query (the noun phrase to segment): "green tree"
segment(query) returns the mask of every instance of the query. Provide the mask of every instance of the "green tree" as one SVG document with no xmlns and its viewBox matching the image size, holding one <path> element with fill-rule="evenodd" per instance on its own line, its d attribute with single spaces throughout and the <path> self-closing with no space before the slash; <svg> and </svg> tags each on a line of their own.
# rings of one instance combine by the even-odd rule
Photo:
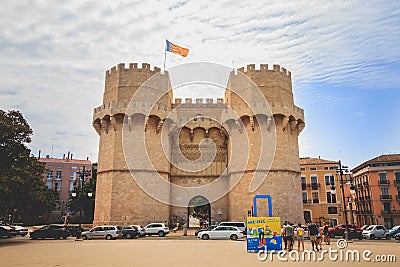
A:
<svg viewBox="0 0 400 267">
<path fill-rule="evenodd" d="M 6 112 L 0 109 L 0 217 L 7 219 L 10 214 L 15 221 L 22 221 L 29 224 L 37 222 L 38 218 L 50 210 L 54 207 L 57 193 L 54 190 L 47 188 L 43 180 L 43 176 L 45 172 L 45 165 L 39 162 L 35 157 L 30 155 L 30 151 L 27 147 L 26 144 L 31 142 L 32 129 L 19 111 L 10 111 Z"/>
</svg>

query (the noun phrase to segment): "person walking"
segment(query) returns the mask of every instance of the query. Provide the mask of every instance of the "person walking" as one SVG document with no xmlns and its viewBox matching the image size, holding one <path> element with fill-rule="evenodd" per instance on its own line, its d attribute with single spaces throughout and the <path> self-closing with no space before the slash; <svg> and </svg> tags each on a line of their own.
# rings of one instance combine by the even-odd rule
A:
<svg viewBox="0 0 400 267">
<path fill-rule="evenodd" d="M 328 231 L 329 230 L 328 223 L 325 223 L 324 227 L 323 228 L 323 237 L 326 244 L 329 245 L 330 243 L 330 237 Z"/>
<path fill-rule="evenodd" d="M 300 223 L 299 222 L 297 229 L 296 229 L 298 244 L 298 250 L 300 251 L 304 251 L 304 229 L 302 228 Z M 300 250 L 300 243 L 302 246 L 302 250 Z"/>
<path fill-rule="evenodd" d="M 312 250 L 314 251 L 316 247 L 316 250 L 319 251 L 317 244 L 316 245 L 317 239 L 318 229 L 316 224 L 315 224 L 311 221 L 309 221 L 309 223 L 308 228 L 311 242 L 312 246 Z"/>
</svg>

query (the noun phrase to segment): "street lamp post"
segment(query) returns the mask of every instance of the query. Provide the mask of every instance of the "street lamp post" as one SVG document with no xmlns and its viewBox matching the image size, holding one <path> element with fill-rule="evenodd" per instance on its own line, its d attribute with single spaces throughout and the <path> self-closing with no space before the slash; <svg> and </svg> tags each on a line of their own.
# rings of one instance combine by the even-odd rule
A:
<svg viewBox="0 0 400 267">
<path fill-rule="evenodd" d="M 78 173 L 81 180 L 81 195 L 80 200 L 79 219 L 79 224 L 76 240 L 80 240 L 82 239 L 81 235 L 82 231 L 82 214 L 83 206 L 84 186 L 84 178 L 90 176 L 91 170 L 86 170 L 85 166 L 83 166 L 82 171 L 79 171 Z M 72 197 L 76 197 L 78 192 L 77 188 L 74 188 L 74 190 L 72 194 Z M 92 192 L 88 192 L 88 196 L 90 197 L 92 196 Z"/>
</svg>

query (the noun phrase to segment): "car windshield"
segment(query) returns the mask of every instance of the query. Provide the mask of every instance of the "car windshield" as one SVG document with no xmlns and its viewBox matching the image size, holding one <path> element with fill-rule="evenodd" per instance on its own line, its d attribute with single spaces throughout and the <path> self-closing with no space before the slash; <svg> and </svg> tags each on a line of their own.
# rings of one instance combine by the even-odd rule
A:
<svg viewBox="0 0 400 267">
<path fill-rule="evenodd" d="M 400 225 L 396 226 L 394 226 L 394 227 L 390 229 L 392 230 L 396 230 L 400 228 Z"/>
<path fill-rule="evenodd" d="M 370 226 L 365 229 L 367 230 L 371 230 L 375 227 L 374 226 Z"/>
</svg>

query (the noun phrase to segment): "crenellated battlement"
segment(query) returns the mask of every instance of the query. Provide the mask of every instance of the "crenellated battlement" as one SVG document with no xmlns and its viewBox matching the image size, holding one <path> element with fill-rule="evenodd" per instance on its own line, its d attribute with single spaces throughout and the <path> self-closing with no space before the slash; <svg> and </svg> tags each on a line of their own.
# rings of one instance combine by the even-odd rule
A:
<svg viewBox="0 0 400 267">
<path fill-rule="evenodd" d="M 127 68 L 126 69 L 125 63 L 119 63 L 118 65 L 111 68 L 111 69 L 106 71 L 106 79 L 107 77 L 108 76 L 118 74 L 122 72 L 136 72 L 141 73 L 146 72 L 153 75 L 154 74 L 160 71 L 161 69 L 155 66 L 154 66 L 152 71 L 149 63 L 142 63 L 141 68 L 138 67 L 138 63 L 129 63 L 129 67 Z"/>
<path fill-rule="evenodd" d="M 269 65 L 267 64 L 260 64 L 260 68 L 258 69 L 257 70 L 255 64 L 248 64 L 246 67 L 246 71 L 244 67 L 238 68 L 238 72 L 239 71 L 246 74 L 253 73 L 260 73 L 273 72 L 281 74 L 291 79 L 291 72 L 277 64 L 274 64 L 272 69 L 269 69 Z"/>
<path fill-rule="evenodd" d="M 195 98 L 197 99 L 189 98 L 185 98 L 184 100 L 181 98 L 175 98 L 175 100 L 173 104 L 176 106 L 183 104 L 190 104 L 188 105 L 195 104 L 193 105 L 200 104 L 222 104 L 224 103 L 224 99 L 222 98 L 212 99 L 214 98 Z"/>
</svg>

